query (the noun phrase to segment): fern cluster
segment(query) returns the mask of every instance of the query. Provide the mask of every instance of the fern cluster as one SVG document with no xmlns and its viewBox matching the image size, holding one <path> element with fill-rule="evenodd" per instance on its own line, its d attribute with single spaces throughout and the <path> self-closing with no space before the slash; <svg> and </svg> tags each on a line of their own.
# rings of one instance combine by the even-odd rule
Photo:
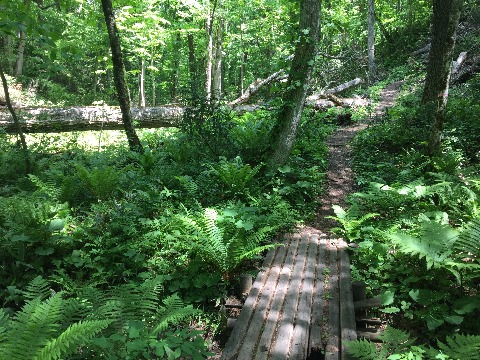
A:
<svg viewBox="0 0 480 360">
<path fill-rule="evenodd" d="M 381 347 L 365 339 L 353 341 L 348 343 L 348 351 L 350 355 L 359 360 L 417 360 L 430 359 L 459 360 L 476 360 L 480 359 L 480 336 L 467 335 L 457 334 L 453 336 L 447 336 L 445 342 L 437 341 L 437 348 L 424 346 L 415 345 L 416 338 L 411 338 L 409 333 L 395 328 L 388 327 L 380 337 L 382 341 Z"/>
<path fill-rule="evenodd" d="M 48 292 L 48 283 L 38 276 L 30 285 L 25 294 L 27 301 L 23 308 L 11 317 L 6 314 L 5 310 L 0 310 L 0 358 L 25 360 L 36 359 L 59 359 L 77 352 L 79 347 L 89 343 L 96 335 L 109 326 L 112 321 L 107 319 L 99 320 L 86 320 L 75 322 L 69 325 L 65 323 L 69 301 L 64 299 L 61 293 L 55 293 L 47 298 Z"/>
<path fill-rule="evenodd" d="M 220 272 L 225 280 L 231 279 L 232 275 L 244 260 L 253 258 L 256 255 L 266 250 L 279 245 L 277 244 L 263 244 L 273 230 L 270 226 L 265 226 L 252 232 L 241 231 L 241 224 L 237 222 L 238 227 L 233 231 L 229 231 L 228 227 L 225 223 L 221 223 L 219 214 L 216 209 L 205 209 L 202 217 L 198 221 L 186 216 L 181 217 L 187 235 L 192 242 L 195 251 L 199 253 L 202 258 L 215 269 Z"/>
<path fill-rule="evenodd" d="M 177 294 L 161 299 L 162 278 L 148 280 L 139 284 L 129 284 L 113 287 L 106 291 L 91 287 L 85 287 L 80 290 L 75 298 L 64 298 L 64 294 L 53 292 L 50 288 L 48 282 L 40 277 L 36 277 L 29 285 L 24 293 L 26 304 L 10 318 L 4 310 L 0 310 L 0 358 L 25 360 L 36 359 L 58 359 L 73 355 L 77 358 L 93 357 L 124 358 L 151 358 L 151 354 L 170 354 L 168 358 L 177 358 L 183 355 L 199 356 L 208 354 L 198 331 L 174 329 L 199 312 L 191 306 L 186 306 Z M 179 344 L 175 339 L 180 337 L 183 341 Z M 171 357 L 175 352 L 179 356 Z"/>
</svg>

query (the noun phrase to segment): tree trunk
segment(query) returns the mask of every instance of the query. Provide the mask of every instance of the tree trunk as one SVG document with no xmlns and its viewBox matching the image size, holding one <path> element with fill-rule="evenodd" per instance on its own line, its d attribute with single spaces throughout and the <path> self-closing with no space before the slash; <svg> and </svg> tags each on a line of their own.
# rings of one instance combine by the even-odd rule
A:
<svg viewBox="0 0 480 360">
<path fill-rule="evenodd" d="M 374 0 L 368 0 L 368 53 L 369 75 L 369 83 L 370 85 L 374 83 L 376 78 L 375 51 L 375 4 Z"/>
<path fill-rule="evenodd" d="M 209 2 L 207 3 L 208 9 L 207 17 L 206 21 L 207 43 L 206 66 L 206 77 L 205 86 L 207 100 L 211 98 L 212 81 L 213 71 L 213 49 L 214 51 L 213 44 L 213 15 L 210 10 L 210 6 Z"/>
<path fill-rule="evenodd" d="M 187 37 L 188 46 L 189 54 L 189 67 L 191 91 L 191 97 L 194 97 L 198 95 L 197 92 L 197 87 L 198 83 L 197 76 L 197 65 L 195 51 L 195 45 L 193 33 L 188 32 Z"/>
<path fill-rule="evenodd" d="M 112 57 L 114 76 L 114 81 L 122 114 L 122 119 L 124 126 L 130 149 L 139 152 L 143 152 L 143 148 L 133 126 L 131 118 L 130 102 L 128 90 L 125 83 L 125 72 L 119 38 L 113 11 L 111 0 L 101 0 L 106 25 L 109 37 L 111 50 L 112 50 Z"/>
<path fill-rule="evenodd" d="M 212 73 L 212 95 L 214 99 L 220 99 L 222 94 L 222 54 L 223 48 L 222 44 L 223 34 L 223 28 L 224 24 L 223 19 L 216 22 L 214 42 L 214 53 Z"/>
<path fill-rule="evenodd" d="M 181 35 L 179 31 L 175 34 L 175 38 L 173 46 L 174 52 L 173 71 L 171 80 L 170 97 L 170 102 L 177 102 L 178 100 L 179 77 L 180 58 L 181 48 Z"/>
<path fill-rule="evenodd" d="M 145 61 L 142 57 L 140 64 L 139 85 L 139 93 L 138 106 L 144 108 L 146 107 L 145 90 Z"/>
<path fill-rule="evenodd" d="M 154 59 L 155 55 L 153 49 L 152 52 L 150 61 L 150 65 L 152 69 L 151 72 L 152 93 L 152 106 L 155 107 L 156 105 L 156 86 L 155 75 L 156 71 L 154 69 L 153 71 L 154 63 Z"/>
<path fill-rule="evenodd" d="M 4 91 L 5 98 L 8 109 L 13 119 L 17 135 L 19 136 L 23 151 L 25 160 L 25 170 L 27 176 L 30 172 L 30 160 L 27 143 L 17 116 L 13 108 L 9 93 L 8 84 L 2 68 L 1 61 L 0 64 L 0 75 Z"/>
<path fill-rule="evenodd" d="M 19 35 L 19 41 L 17 55 L 17 59 L 15 69 L 15 76 L 17 79 L 23 74 L 24 56 L 25 49 L 26 43 L 26 35 L 24 31 L 20 31 L 18 37 Z"/>
<path fill-rule="evenodd" d="M 268 164 L 270 168 L 283 165 L 287 160 L 293 147 L 304 104 L 316 53 L 320 32 L 321 0 L 302 0 L 300 4 L 299 38 L 296 44 L 295 50 L 287 85 L 287 90 L 283 99 L 283 106 L 279 115 L 278 121 L 272 132 L 273 138 L 273 143 L 272 152 Z"/>
<path fill-rule="evenodd" d="M 425 83 L 422 99 L 423 104 L 430 107 L 434 113 L 434 119 L 432 124 L 428 146 L 428 152 L 431 156 L 436 154 L 440 151 L 441 137 L 445 117 L 445 113 L 448 97 L 448 92 L 452 61 L 456 35 L 456 31 L 461 11 L 462 0 L 434 0 L 433 5 L 432 38 L 432 45 L 430 50 Z"/>
<path fill-rule="evenodd" d="M 44 133 L 77 131 L 112 130 L 124 129 L 122 110 L 118 107 L 103 107 L 93 106 L 91 107 L 47 108 L 29 108 L 18 110 L 18 117 L 25 133 Z M 149 128 L 174 127 L 178 127 L 181 121 L 184 108 L 176 106 L 162 106 L 164 107 L 142 108 L 134 108 L 131 110 L 132 114 L 132 119 L 138 122 L 138 127 Z M 0 112 L 0 128 L 8 134 L 17 134 L 17 126 L 12 116 L 4 112 Z"/>
</svg>

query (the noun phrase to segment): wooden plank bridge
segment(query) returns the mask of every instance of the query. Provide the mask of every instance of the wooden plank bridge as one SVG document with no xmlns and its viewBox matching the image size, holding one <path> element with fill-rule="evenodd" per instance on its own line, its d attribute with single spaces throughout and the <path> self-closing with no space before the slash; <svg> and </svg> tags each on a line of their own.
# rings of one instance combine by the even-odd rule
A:
<svg viewBox="0 0 480 360">
<path fill-rule="evenodd" d="M 314 229 L 304 229 L 300 232 L 283 237 L 284 245 L 270 250 L 244 304 L 243 308 L 222 354 L 221 360 L 233 360 L 328 359 L 348 359 L 346 348 L 347 341 L 356 339 L 355 317 L 351 285 L 350 266 L 346 243 L 340 239 L 334 239 Z"/>
</svg>

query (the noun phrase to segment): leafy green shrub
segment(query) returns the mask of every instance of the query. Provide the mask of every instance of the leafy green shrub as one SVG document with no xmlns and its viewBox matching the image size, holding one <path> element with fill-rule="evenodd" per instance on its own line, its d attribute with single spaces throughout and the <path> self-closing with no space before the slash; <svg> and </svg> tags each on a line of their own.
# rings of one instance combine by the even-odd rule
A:
<svg viewBox="0 0 480 360">
<path fill-rule="evenodd" d="M 18 195 L 6 198 L 1 198 L 0 205 L 0 232 L 1 266 L 5 270 L 1 280 L 1 289 L 14 284 L 18 287 L 23 286 L 40 272 L 50 272 L 54 269 L 54 257 L 62 257 L 71 248 L 70 239 L 64 231 L 65 221 L 69 213 L 67 204 L 61 204 L 50 201 L 35 194 L 32 195 Z"/>
<path fill-rule="evenodd" d="M 76 173 L 72 176 L 66 177 L 62 185 L 62 193 L 61 197 L 64 201 L 68 201 L 71 205 L 75 205 L 83 203 L 90 203 L 96 200 L 106 200 L 118 194 L 120 179 L 122 175 L 122 172 L 115 168 L 110 166 L 103 166 L 89 170 L 80 164 L 76 163 Z"/>
<path fill-rule="evenodd" d="M 253 168 L 248 164 L 243 164 L 242 159 L 238 156 L 232 161 L 228 161 L 223 156 L 216 165 L 211 167 L 213 173 L 218 179 L 222 185 L 222 191 L 227 197 L 227 198 L 248 196 L 252 188 L 250 184 L 255 175 L 259 172 L 261 165 L 258 165 Z"/>
<path fill-rule="evenodd" d="M 187 135 L 187 142 L 194 145 L 195 153 L 190 154 L 197 160 L 199 154 L 213 159 L 219 156 L 225 156 L 229 158 L 237 155 L 237 147 L 231 134 L 232 129 L 236 126 L 231 111 L 227 108 L 223 108 L 220 104 L 204 100 L 199 100 L 186 109 L 182 119 L 181 128 L 182 132 Z"/>
</svg>

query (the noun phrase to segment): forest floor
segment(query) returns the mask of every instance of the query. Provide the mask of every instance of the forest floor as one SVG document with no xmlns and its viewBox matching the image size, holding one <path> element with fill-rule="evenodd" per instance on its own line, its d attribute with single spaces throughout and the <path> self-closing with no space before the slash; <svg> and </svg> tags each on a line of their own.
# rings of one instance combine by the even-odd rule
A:
<svg viewBox="0 0 480 360">
<path fill-rule="evenodd" d="M 314 222 L 309 226 L 305 226 L 297 230 L 303 234 L 311 234 L 321 232 L 328 234 L 331 228 L 339 225 L 334 220 L 327 217 L 334 214 L 332 206 L 337 205 L 345 208 L 347 204 L 347 196 L 355 191 L 355 175 L 351 167 L 352 154 L 350 143 L 358 132 L 366 128 L 385 113 L 386 109 L 393 106 L 403 82 L 395 82 L 390 84 L 381 92 L 379 101 L 370 117 L 360 122 L 350 125 L 340 127 L 327 139 L 328 153 L 327 159 L 329 164 L 324 184 L 325 190 L 320 200 L 321 207 L 317 211 Z M 208 359 L 212 360 L 216 360 L 220 359 L 223 347 L 227 339 L 213 342 L 210 350 L 216 354 Z"/>
</svg>

